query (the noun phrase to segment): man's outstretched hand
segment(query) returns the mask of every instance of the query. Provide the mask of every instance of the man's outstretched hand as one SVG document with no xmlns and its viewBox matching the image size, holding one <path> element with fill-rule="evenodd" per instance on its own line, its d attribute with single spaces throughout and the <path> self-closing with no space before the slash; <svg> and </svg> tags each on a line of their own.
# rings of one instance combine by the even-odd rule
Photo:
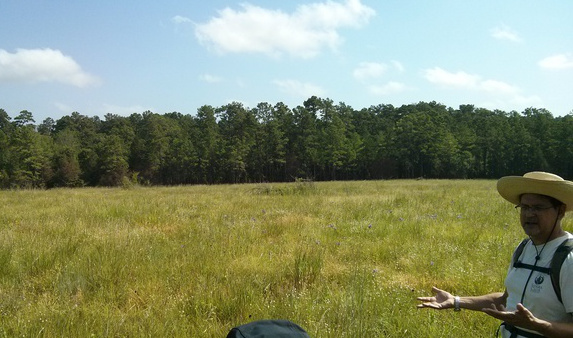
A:
<svg viewBox="0 0 573 338">
<path fill-rule="evenodd" d="M 436 287 L 432 287 L 432 292 L 434 292 L 436 296 L 428 297 L 418 297 L 417 300 L 423 302 L 417 305 L 418 308 L 430 308 L 439 310 L 453 308 L 454 306 L 454 296 L 448 292 L 440 289 Z"/>
</svg>

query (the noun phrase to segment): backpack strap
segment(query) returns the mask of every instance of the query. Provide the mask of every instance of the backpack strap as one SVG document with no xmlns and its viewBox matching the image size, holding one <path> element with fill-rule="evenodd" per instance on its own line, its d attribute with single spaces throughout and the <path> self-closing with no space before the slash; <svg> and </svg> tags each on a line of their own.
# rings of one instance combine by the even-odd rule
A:
<svg viewBox="0 0 573 338">
<path fill-rule="evenodd" d="M 523 268 L 540 272 L 547 274 L 551 274 L 551 270 L 552 271 L 550 267 L 542 267 L 535 265 L 528 264 L 522 263 L 519 259 L 525 247 L 530 240 L 531 239 L 527 238 L 520 243 L 514 252 L 513 259 L 512 257 L 513 267 L 518 268 Z"/>
<path fill-rule="evenodd" d="M 512 259 L 512 262 L 513 266 L 517 268 L 516 264 L 519 262 L 520 264 L 519 260 L 518 260 L 522 253 L 527 243 L 530 239 L 528 238 L 526 238 L 522 240 L 522 241 L 518 246 L 514 252 Z"/>
<path fill-rule="evenodd" d="M 573 238 L 568 238 L 560 244 L 556 250 L 551 262 L 551 280 L 556 294 L 558 299 L 562 303 L 561 289 L 559 284 L 560 274 L 561 268 L 564 261 L 573 249 Z"/>
</svg>

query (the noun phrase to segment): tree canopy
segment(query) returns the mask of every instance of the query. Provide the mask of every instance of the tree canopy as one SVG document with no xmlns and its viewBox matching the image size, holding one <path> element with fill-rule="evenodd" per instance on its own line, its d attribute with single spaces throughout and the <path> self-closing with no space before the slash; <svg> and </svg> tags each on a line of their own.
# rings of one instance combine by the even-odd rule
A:
<svg viewBox="0 0 573 338">
<path fill-rule="evenodd" d="M 150 111 L 135 113 L 127 117 L 107 113 L 103 119 L 74 112 L 55 121 L 50 117 L 36 125 L 32 113 L 25 109 L 12 119 L 5 110 L 0 109 L 0 188 L 36 188 L 98 186 L 117 186 L 134 183 L 156 185 L 202 184 L 293 181 L 298 178 L 317 180 L 361 180 L 403 178 L 498 178 L 505 175 L 519 175 L 532 170 L 549 171 L 565 177 L 573 177 L 573 114 L 557 118 L 545 109 L 529 108 L 520 113 L 477 108 L 472 105 L 462 105 L 456 109 L 434 102 L 422 102 L 395 107 L 391 105 L 379 105 L 357 110 L 345 104 L 313 96 L 292 109 L 281 102 L 274 105 L 264 102 L 253 108 L 234 102 L 221 107 L 201 106 L 193 116 L 174 112 L 161 115 Z"/>
</svg>

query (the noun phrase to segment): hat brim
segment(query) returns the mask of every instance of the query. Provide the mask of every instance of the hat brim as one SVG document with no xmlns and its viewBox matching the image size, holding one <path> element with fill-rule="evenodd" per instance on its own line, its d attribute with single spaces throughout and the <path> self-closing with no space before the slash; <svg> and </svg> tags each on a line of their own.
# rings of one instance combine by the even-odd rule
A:
<svg viewBox="0 0 573 338">
<path fill-rule="evenodd" d="M 552 197 L 560 201 L 566 205 L 566 211 L 573 211 L 573 182 L 562 180 L 564 181 L 554 181 L 533 179 L 520 176 L 506 176 L 498 180 L 497 185 L 497 189 L 500 195 L 505 199 L 515 205 L 519 204 L 521 195 L 528 193 L 544 195 Z"/>
</svg>

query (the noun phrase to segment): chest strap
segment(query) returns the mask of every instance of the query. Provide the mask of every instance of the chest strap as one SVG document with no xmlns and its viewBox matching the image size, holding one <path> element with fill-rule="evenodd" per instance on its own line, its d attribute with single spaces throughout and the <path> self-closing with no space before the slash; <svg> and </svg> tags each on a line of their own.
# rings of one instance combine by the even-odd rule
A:
<svg viewBox="0 0 573 338">
<path fill-rule="evenodd" d="M 542 267 L 534 265 L 522 263 L 521 261 L 517 261 L 514 263 L 514 267 L 517 268 L 523 268 L 540 272 L 548 274 L 551 274 L 552 269 L 549 267 Z"/>
</svg>

